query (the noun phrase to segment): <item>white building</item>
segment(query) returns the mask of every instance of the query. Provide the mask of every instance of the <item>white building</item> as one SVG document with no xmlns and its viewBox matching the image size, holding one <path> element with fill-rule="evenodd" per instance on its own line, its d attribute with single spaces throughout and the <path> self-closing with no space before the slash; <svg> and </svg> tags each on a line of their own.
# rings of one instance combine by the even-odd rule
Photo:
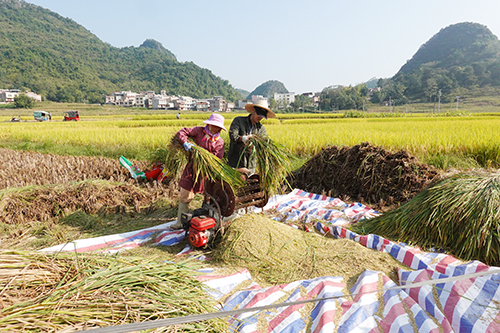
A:
<svg viewBox="0 0 500 333">
<path fill-rule="evenodd" d="M 214 96 L 213 98 L 209 100 L 210 106 L 210 111 L 213 112 L 226 112 L 227 110 L 227 103 L 223 98 L 222 96 Z"/>
<path fill-rule="evenodd" d="M 139 94 L 134 92 L 128 91 L 122 91 L 120 92 L 115 92 L 111 95 L 107 95 L 105 98 L 106 100 L 105 104 L 112 104 L 125 107 L 132 107 L 136 106 L 136 99 Z"/>
<path fill-rule="evenodd" d="M 152 109 L 159 110 L 174 109 L 174 102 L 172 101 L 170 97 L 162 95 L 155 95 L 151 100 L 151 105 Z"/>
<path fill-rule="evenodd" d="M 14 98 L 21 94 L 23 94 L 20 90 L 16 89 L 0 89 L 0 100 L 1 102 L 10 103 L 14 102 Z M 26 96 L 36 101 L 41 102 L 42 100 L 42 96 L 30 91 L 23 92 Z"/>
<path fill-rule="evenodd" d="M 208 112 L 210 109 L 210 103 L 208 99 L 202 99 L 197 101 L 196 109 L 197 111 Z"/>
<path fill-rule="evenodd" d="M 33 92 L 28 91 L 24 94 L 30 98 L 34 99 L 36 101 L 41 102 L 42 100 L 42 96 L 37 94 Z"/>
<path fill-rule="evenodd" d="M 238 99 L 236 108 L 239 109 L 244 109 L 246 104 L 252 104 L 252 101 L 248 100 L 239 100 Z"/>
<path fill-rule="evenodd" d="M 289 105 L 295 101 L 295 94 L 294 92 L 291 92 L 287 93 L 274 93 L 274 100 L 277 102 L 282 102 L 282 101 L 286 103 L 286 105 Z"/>
</svg>

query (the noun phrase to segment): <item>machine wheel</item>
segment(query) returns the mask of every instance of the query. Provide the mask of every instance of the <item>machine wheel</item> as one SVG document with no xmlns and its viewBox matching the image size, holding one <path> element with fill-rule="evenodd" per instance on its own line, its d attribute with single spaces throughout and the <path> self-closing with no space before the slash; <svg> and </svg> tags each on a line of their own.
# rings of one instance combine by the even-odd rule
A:
<svg viewBox="0 0 500 333">
<path fill-rule="evenodd" d="M 227 217 L 233 214 L 235 207 L 235 196 L 233 191 L 231 187 L 226 182 L 222 182 L 219 181 L 212 184 L 214 185 L 205 188 L 205 192 L 209 194 L 218 204 L 220 208 L 222 216 Z"/>
</svg>

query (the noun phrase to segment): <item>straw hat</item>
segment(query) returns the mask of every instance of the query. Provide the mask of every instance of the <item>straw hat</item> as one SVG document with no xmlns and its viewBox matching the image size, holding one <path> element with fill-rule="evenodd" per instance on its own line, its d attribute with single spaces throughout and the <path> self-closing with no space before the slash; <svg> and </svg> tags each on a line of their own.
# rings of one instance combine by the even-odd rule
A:
<svg viewBox="0 0 500 333">
<path fill-rule="evenodd" d="M 221 115 L 220 114 L 212 113 L 208 120 L 203 121 L 203 123 L 210 125 L 213 125 L 223 129 L 223 130 L 227 131 L 225 127 L 224 126 L 224 122 L 225 118 Z"/>
<path fill-rule="evenodd" d="M 267 110 L 267 114 L 263 116 L 264 115 L 258 113 L 259 116 L 262 116 L 267 119 L 268 118 L 275 118 L 276 116 L 274 112 L 269 109 L 268 104 L 266 99 L 260 99 L 254 104 L 247 104 L 246 103 L 245 108 L 248 112 L 252 113 L 255 111 L 255 107 L 261 108 L 262 109 Z"/>
</svg>

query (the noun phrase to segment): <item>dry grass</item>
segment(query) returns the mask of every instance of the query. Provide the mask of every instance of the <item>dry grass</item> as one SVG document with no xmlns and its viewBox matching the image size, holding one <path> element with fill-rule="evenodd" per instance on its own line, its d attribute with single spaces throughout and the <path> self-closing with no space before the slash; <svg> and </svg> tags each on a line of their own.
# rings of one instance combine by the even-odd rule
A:
<svg viewBox="0 0 500 333">
<path fill-rule="evenodd" d="M 202 284 L 195 279 L 197 264 L 186 262 L 178 264 L 168 264 L 158 258 L 126 257 L 117 257 L 82 254 L 60 254 L 56 256 L 25 252 L 10 252 L 2 251 L 0 255 L 0 325 L 2 331 L 17 332 L 53 332 L 63 330 L 70 332 L 97 327 L 101 327 L 210 312 L 214 311 L 216 303 L 207 296 Z M 169 327 L 155 330 L 155 332 L 223 332 L 227 330 L 227 325 L 221 318 L 194 324 Z"/>
<path fill-rule="evenodd" d="M 446 250 L 454 256 L 464 260 L 478 260 L 488 265 L 500 266 L 500 172 L 494 172 L 476 171 L 456 174 L 440 181 L 422 191 L 410 201 L 401 207 L 369 220 L 361 222 L 354 226 L 356 232 L 365 234 L 372 233 L 394 240 L 417 245 L 425 249 L 432 247 Z"/>
<path fill-rule="evenodd" d="M 263 284 L 272 285 L 325 276 L 343 276 L 349 287 L 354 284 L 358 276 L 367 269 L 383 272 L 397 283 L 396 268 L 410 269 L 386 253 L 369 249 L 351 240 L 345 239 L 335 239 L 301 231 L 279 222 L 269 219 L 262 215 L 250 214 L 234 220 L 225 234 L 221 243 L 213 253 L 213 259 L 217 262 L 232 266 L 247 267 L 251 272 L 253 277 Z"/>
<path fill-rule="evenodd" d="M 0 148 L 0 189 L 16 187 L 23 187 L 33 185 L 61 184 L 90 179 L 104 179 L 112 181 L 136 183 L 130 176 L 129 172 L 119 164 L 118 160 L 101 157 L 71 156 L 56 155 L 33 152 L 19 151 Z M 146 163 L 134 161 L 142 168 L 146 167 Z"/>
</svg>

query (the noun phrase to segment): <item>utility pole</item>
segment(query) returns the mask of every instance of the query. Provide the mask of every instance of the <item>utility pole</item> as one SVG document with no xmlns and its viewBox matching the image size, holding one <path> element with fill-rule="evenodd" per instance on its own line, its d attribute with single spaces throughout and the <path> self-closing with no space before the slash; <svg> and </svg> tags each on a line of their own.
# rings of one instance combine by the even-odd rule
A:
<svg viewBox="0 0 500 333">
<path fill-rule="evenodd" d="M 438 95 L 439 99 L 438 100 L 438 114 L 440 111 L 440 104 L 441 94 L 441 90 L 439 90 Z"/>
<path fill-rule="evenodd" d="M 456 111 L 458 111 L 458 107 L 459 99 L 461 97 L 457 96 L 456 97 Z"/>
</svg>

